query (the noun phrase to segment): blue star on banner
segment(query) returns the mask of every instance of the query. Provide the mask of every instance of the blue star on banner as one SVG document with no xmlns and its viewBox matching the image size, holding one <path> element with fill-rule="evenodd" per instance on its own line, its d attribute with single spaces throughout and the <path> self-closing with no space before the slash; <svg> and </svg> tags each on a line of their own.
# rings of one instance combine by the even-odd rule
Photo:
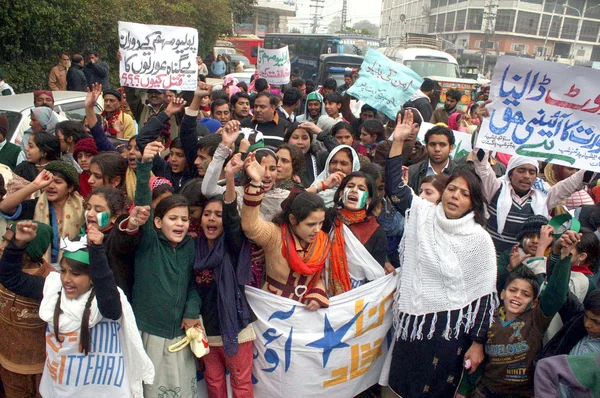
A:
<svg viewBox="0 0 600 398">
<path fill-rule="evenodd" d="M 338 329 L 337 330 L 333 330 L 326 314 L 324 321 L 324 337 L 305 345 L 306 346 L 323 349 L 323 368 L 326 367 L 329 357 L 333 349 L 340 348 L 349 347 L 348 344 L 341 342 L 347 332 L 354 324 L 358 318 L 369 304 L 367 302 L 362 309 L 349 321 Z"/>
</svg>

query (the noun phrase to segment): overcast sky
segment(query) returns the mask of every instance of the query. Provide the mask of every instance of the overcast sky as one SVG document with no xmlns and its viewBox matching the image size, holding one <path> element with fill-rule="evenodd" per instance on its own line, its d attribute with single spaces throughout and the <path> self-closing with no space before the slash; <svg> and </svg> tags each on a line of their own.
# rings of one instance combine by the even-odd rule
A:
<svg viewBox="0 0 600 398">
<path fill-rule="evenodd" d="M 350 20 L 350 26 L 354 23 L 366 19 L 379 26 L 381 5 L 381 0 L 348 0 L 348 17 Z M 295 27 L 307 33 L 310 33 L 310 24 L 312 23 L 311 14 L 310 0 L 298 0 L 298 10 L 295 18 L 288 19 L 288 24 L 290 28 Z M 321 14 L 323 18 L 319 23 L 321 27 L 327 28 L 331 22 L 333 17 L 337 15 L 341 17 L 341 12 L 343 5 L 343 0 L 325 0 L 324 6 L 321 10 Z"/>
</svg>

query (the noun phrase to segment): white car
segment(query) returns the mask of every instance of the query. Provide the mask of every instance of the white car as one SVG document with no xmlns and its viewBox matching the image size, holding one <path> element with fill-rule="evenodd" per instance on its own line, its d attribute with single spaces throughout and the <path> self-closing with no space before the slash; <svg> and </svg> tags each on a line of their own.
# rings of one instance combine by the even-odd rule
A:
<svg viewBox="0 0 600 398">
<path fill-rule="evenodd" d="M 9 142 L 20 144 L 23 134 L 29 128 L 31 108 L 34 108 L 34 102 L 33 93 L 26 93 L 8 96 L 0 96 L 0 113 L 6 116 L 8 120 L 8 130 L 6 138 Z M 58 113 L 65 120 L 73 120 L 82 121 L 85 116 L 84 101 L 86 97 L 86 92 L 64 91 L 53 91 L 54 103 L 54 111 Z M 101 113 L 103 109 L 103 102 L 101 96 L 96 104 L 96 113 Z"/>
</svg>

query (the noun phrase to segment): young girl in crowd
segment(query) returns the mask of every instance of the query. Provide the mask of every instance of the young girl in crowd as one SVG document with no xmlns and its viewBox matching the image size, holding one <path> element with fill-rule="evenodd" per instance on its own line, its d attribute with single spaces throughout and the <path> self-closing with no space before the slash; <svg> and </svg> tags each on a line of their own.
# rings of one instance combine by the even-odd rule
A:
<svg viewBox="0 0 600 398">
<path fill-rule="evenodd" d="M 474 371 L 483 359 L 483 346 L 497 301 L 496 290 L 496 261 L 494 245 L 489 235 L 484 229 L 484 201 L 480 179 L 467 169 L 458 169 L 449 179 L 440 204 L 436 205 L 415 195 L 402 179 L 402 151 L 405 140 L 416 138 L 412 112 L 406 112 L 395 128 L 392 145 L 386 165 L 386 193 L 403 216 L 410 209 L 400 250 L 400 259 L 402 272 L 392 304 L 395 336 L 388 358 L 390 368 L 382 372 L 380 384 L 387 385 L 399 396 L 414 397 L 429 391 L 439 396 L 453 396 L 460 381 L 465 360 L 469 360 Z"/>
<path fill-rule="evenodd" d="M 55 126 L 59 121 L 56 113 L 48 107 L 44 106 L 40 106 L 32 109 L 30 113 L 30 128 L 25 131 L 21 140 L 21 149 L 22 151 L 17 161 L 18 164 L 26 160 L 26 155 L 25 151 L 28 145 L 29 138 L 33 132 L 45 132 L 53 135 L 55 131 Z"/>
<path fill-rule="evenodd" d="M 344 177 L 354 171 L 359 171 L 360 165 L 358 155 L 352 147 L 345 145 L 340 145 L 330 152 L 326 162 L 324 170 L 317 177 L 311 186 L 307 190 L 308 192 L 317 193 L 323 198 L 325 204 L 328 208 L 333 206 L 333 198 L 336 191 L 334 188 L 338 186 Z"/>
<path fill-rule="evenodd" d="M 310 125 L 311 123 L 305 121 L 301 127 L 295 123 L 290 126 L 287 131 L 284 138 L 284 142 L 296 146 L 302 151 L 305 160 L 304 167 L 301 172 L 300 176 L 302 180 L 302 185 L 306 187 L 310 186 L 318 175 L 323 171 L 328 154 L 327 151 L 319 151 L 315 149 L 312 143 L 312 139 L 313 135 L 306 125 Z M 316 125 L 312 124 L 312 126 L 316 127 Z"/>
<path fill-rule="evenodd" d="M 157 369 L 154 384 L 144 386 L 144 395 L 155 397 L 161 394 L 178 394 L 183 397 L 191 397 L 196 395 L 196 362 L 192 351 L 187 349 L 169 353 L 168 347 L 178 342 L 188 328 L 200 325 L 199 318 L 200 302 L 196 285 L 192 277 L 195 252 L 195 243 L 187 234 L 189 226 L 189 203 L 182 195 L 173 195 L 160 201 L 149 217 L 153 221 L 142 225 L 140 240 L 137 246 L 135 256 L 135 280 L 133 290 L 133 306 L 138 326 L 142 334 L 143 346 Z M 165 148 L 161 144 L 154 142 L 147 144 L 143 156 L 143 162 L 138 162 L 135 201 L 136 206 L 150 206 L 152 201 L 149 183 L 153 159 Z M 127 230 L 135 230 L 138 222 L 129 218 Z"/>
<path fill-rule="evenodd" d="M 77 169 L 78 173 L 83 172 L 76 160 L 74 154 L 74 150 L 77 142 L 87 137 L 83 130 L 82 122 L 67 120 L 58 123 L 55 130 L 55 134 L 60 143 L 61 153 L 61 160 L 68 161 Z"/>
<path fill-rule="evenodd" d="M 358 154 L 365 156 L 371 161 L 373 161 L 377 145 L 381 142 L 385 140 L 385 129 L 382 123 L 378 120 L 374 119 L 369 119 L 361 124 L 360 141 L 354 145 L 355 148 Z"/>
<path fill-rule="evenodd" d="M 275 294 L 305 303 L 310 311 L 329 306 L 329 301 L 321 278 L 321 274 L 330 249 L 330 243 L 327 234 L 321 230 L 325 217 L 325 206 L 323 200 L 315 194 L 304 192 L 292 196 L 282 205 L 283 211 L 271 222 L 265 221 L 258 216 L 264 191 L 261 185 L 264 175 L 264 168 L 256 160 L 256 155 L 251 153 L 247 158 L 244 165 L 246 175 L 251 179 L 245 188 L 241 220 L 243 230 L 247 237 L 255 242 L 263 248 L 268 266 L 266 270 L 266 279 L 263 289 Z"/>
<path fill-rule="evenodd" d="M 443 174 L 434 174 L 436 175 L 426 176 L 421 183 L 418 194 L 422 198 L 434 204 L 437 204 L 441 202 L 443 192 L 447 184 L 448 176 Z"/>
<path fill-rule="evenodd" d="M 141 159 L 141 153 L 137 144 L 137 140 L 135 135 L 128 141 L 127 148 L 128 150 L 127 167 L 125 179 L 125 186 L 128 199 L 133 203 L 135 195 L 137 180 L 136 173 L 137 163 L 137 159 Z"/>
<path fill-rule="evenodd" d="M 368 281 L 384 275 L 383 271 L 363 275 L 353 274 L 351 263 L 356 260 L 347 254 L 357 254 L 363 259 L 369 255 L 360 252 L 361 248 L 347 240 L 353 238 L 345 232 L 346 226 L 366 251 L 383 268 L 386 262 L 387 242 L 385 231 L 371 214 L 377 198 L 375 184 L 371 177 L 360 171 L 351 173 L 344 178 L 334 196 L 335 207 L 327 210 L 329 220 L 324 225 L 323 231 L 327 232 L 333 229 L 331 245 L 331 253 L 326 271 L 327 292 L 330 297 L 344 293 Z M 361 267 L 358 269 L 368 269 L 368 267 Z"/>
<path fill-rule="evenodd" d="M 252 280 L 250 257 L 250 246 L 242 231 L 240 218 L 237 208 L 234 180 L 236 173 L 240 171 L 243 164 L 239 153 L 227 165 L 226 170 L 227 188 L 223 197 L 219 195 L 208 199 L 203 209 L 201 221 L 201 232 L 196 240 L 196 252 L 194 271 L 202 304 L 201 312 L 211 351 L 201 359 L 204 365 L 203 374 L 206 380 L 209 398 L 218 398 L 227 396 L 227 389 L 225 371 L 229 371 L 234 397 L 253 397 L 252 372 L 254 330 L 251 325 L 251 312 L 244 294 L 244 286 Z"/>
<path fill-rule="evenodd" d="M 203 181 L 197 178 L 189 181 L 182 187 L 180 194 L 188 200 L 190 216 L 190 225 L 187 233 L 193 238 L 197 237 L 200 231 L 200 224 L 204 206 L 207 199 L 202 193 L 201 187 Z"/>
<path fill-rule="evenodd" d="M 15 239 L 8 245 L 0 262 L 0 282 L 8 289 L 17 294 L 42 301 L 39 313 L 40 318 L 49 324 L 46 330 L 46 361 L 39 390 L 42 397 L 128 397 L 141 396 L 142 382 L 152 383 L 153 373 L 152 364 L 142 347 L 134 316 L 125 297 L 117 288 L 102 245 L 103 235 L 94 226 L 88 230 L 87 241 L 67 242 L 61 262 L 61 273 L 52 272 L 45 279 L 39 275 L 31 275 L 21 271 L 21 260 L 28 246 L 36 237 L 37 225 L 29 220 L 17 223 Z M 108 365 L 99 368 L 100 361 Z M 95 369 L 92 376 L 89 369 Z"/>
<path fill-rule="evenodd" d="M 90 177 L 88 182 L 92 189 L 105 185 L 109 185 L 122 191 L 125 197 L 125 179 L 127 166 L 125 160 L 117 153 L 113 151 L 109 151 L 107 152 L 103 152 L 93 157 L 90 163 Z"/>
<path fill-rule="evenodd" d="M 46 164 L 60 158 L 60 144 L 57 138 L 53 135 L 42 131 L 32 133 L 25 148 L 26 160 L 17 165 L 15 169 L 15 174 L 29 181 L 33 181 Z"/>
<path fill-rule="evenodd" d="M 98 154 L 97 146 L 92 138 L 86 138 L 79 140 L 75 146 L 73 156 L 77 161 L 81 172 L 79 175 L 79 193 L 85 198 L 91 193 L 92 189 L 91 185 L 89 183 L 90 175 L 90 165 L 92 158 Z"/>
<path fill-rule="evenodd" d="M 152 202 L 151 207 L 154 211 L 156 207 L 161 200 L 165 198 L 173 195 L 173 188 L 170 181 L 165 178 L 161 177 L 151 177 L 149 183 L 152 194 Z"/>
<path fill-rule="evenodd" d="M 45 169 L 41 171 L 32 183 L 5 198 L 0 204 L 0 211 L 7 220 L 15 220 L 32 219 L 50 225 L 53 230 L 54 238 L 51 247 L 44 256 L 46 261 L 58 265 L 60 246 L 59 242 L 60 238 L 74 238 L 79 235 L 80 229 L 85 225 L 83 200 L 77 192 L 78 184 L 78 173 L 70 163 L 62 161 L 52 161 L 46 165 Z M 35 199 L 27 199 L 38 190 L 42 191 L 42 195 Z"/>
<path fill-rule="evenodd" d="M 277 169 L 277 179 L 276 188 L 287 190 L 291 190 L 295 185 L 300 183 L 301 181 L 300 175 L 304 167 L 305 163 L 304 155 L 298 147 L 290 144 L 284 143 L 275 151 L 278 158 Z"/>
<path fill-rule="evenodd" d="M 39 318 L 40 299 L 28 298 L 15 294 L 0 284 L 0 328 L 2 332 L 0 339 L 0 376 L 2 380 L 4 391 L 8 397 L 20 397 L 24 393 L 31 397 L 38 396 L 38 389 L 45 362 L 45 339 L 46 323 Z M 30 243 L 22 256 L 11 256 L 14 262 L 15 270 L 19 268 L 17 263 L 22 264 L 21 269 L 27 274 L 39 276 L 44 278 L 55 269 L 42 258 L 52 241 L 52 229 L 46 224 L 34 222 L 37 226 L 37 235 Z M 3 240 L 0 246 L 0 258 L 13 239 L 16 231 L 17 224 L 13 223 L 3 236 Z M 0 270 L 0 280 L 5 276 Z M 10 254 L 5 260 L 10 261 Z"/>
</svg>

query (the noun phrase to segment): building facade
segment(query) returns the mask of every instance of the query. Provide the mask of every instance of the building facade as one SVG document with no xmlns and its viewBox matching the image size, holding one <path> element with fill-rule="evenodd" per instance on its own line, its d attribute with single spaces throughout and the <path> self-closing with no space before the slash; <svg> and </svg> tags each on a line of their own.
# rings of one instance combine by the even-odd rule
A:
<svg viewBox="0 0 600 398">
<path fill-rule="evenodd" d="M 493 65 L 497 56 L 507 54 L 543 59 L 552 59 L 556 61 L 574 64 L 589 65 L 594 61 L 600 61 L 600 0 L 383 0 L 381 17 L 381 38 L 393 46 L 406 33 L 426 33 L 436 35 L 442 39 L 446 51 L 454 54 L 459 60 L 459 64 L 478 66 L 486 71 Z"/>
<path fill-rule="evenodd" d="M 242 24 L 236 24 L 234 28 L 234 32 L 239 35 L 255 35 L 259 37 L 263 37 L 268 33 L 286 33 L 288 30 L 288 18 L 296 15 L 297 4 L 296 0 L 257 0 L 254 10 L 254 15 Z"/>
</svg>

